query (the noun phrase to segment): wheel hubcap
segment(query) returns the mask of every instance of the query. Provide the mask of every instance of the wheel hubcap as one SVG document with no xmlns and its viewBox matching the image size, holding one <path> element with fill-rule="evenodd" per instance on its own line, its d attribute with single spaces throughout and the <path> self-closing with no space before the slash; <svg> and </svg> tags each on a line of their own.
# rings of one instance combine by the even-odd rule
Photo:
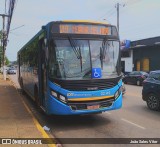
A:
<svg viewBox="0 0 160 147">
<path fill-rule="evenodd" d="M 152 95 L 150 96 L 149 96 L 148 100 L 148 104 L 150 108 L 155 109 L 153 108 L 157 108 L 158 102 L 157 98 L 153 95 Z"/>
</svg>

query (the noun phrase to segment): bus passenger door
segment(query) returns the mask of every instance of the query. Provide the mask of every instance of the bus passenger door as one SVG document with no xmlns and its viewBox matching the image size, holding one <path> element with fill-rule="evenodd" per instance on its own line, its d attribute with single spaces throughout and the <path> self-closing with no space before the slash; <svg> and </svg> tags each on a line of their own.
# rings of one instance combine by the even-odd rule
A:
<svg viewBox="0 0 160 147">
<path fill-rule="evenodd" d="M 41 107 L 45 109 L 45 99 L 47 94 L 47 90 L 46 86 L 47 88 L 47 83 L 46 79 L 47 75 L 46 70 L 47 72 L 46 67 L 46 47 L 44 41 L 44 39 L 41 39 L 39 42 L 40 49 L 39 54 L 39 93 L 40 97 L 39 102 Z"/>
</svg>

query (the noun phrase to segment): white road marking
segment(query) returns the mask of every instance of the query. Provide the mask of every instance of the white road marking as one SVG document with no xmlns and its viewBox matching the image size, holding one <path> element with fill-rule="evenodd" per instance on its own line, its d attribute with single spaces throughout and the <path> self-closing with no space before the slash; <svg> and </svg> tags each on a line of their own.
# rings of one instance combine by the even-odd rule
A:
<svg viewBox="0 0 160 147">
<path fill-rule="evenodd" d="M 146 128 L 137 124 L 127 120 L 123 118 L 120 120 L 122 120 L 133 125 L 142 129 L 146 129 Z"/>
</svg>

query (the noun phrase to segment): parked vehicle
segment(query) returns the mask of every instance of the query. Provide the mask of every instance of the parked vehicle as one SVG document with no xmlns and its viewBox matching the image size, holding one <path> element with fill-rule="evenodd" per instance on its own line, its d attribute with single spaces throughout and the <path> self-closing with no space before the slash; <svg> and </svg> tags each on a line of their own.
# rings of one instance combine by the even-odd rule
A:
<svg viewBox="0 0 160 147">
<path fill-rule="evenodd" d="M 149 76 L 148 77 L 148 78 L 143 81 L 142 97 L 142 98 L 145 102 L 146 101 L 148 108 L 152 110 L 159 110 L 160 108 L 160 70 L 158 71 L 154 71 L 150 72 Z"/>
<path fill-rule="evenodd" d="M 160 72 L 160 70 L 156 70 L 154 71 L 150 71 L 149 74 L 154 74 L 155 73 Z"/>
<path fill-rule="evenodd" d="M 134 71 L 130 73 L 128 73 L 128 74 L 124 76 L 123 81 L 124 83 L 129 84 L 127 83 L 135 84 L 139 86 L 143 84 L 141 83 L 148 77 L 148 73 L 141 71 Z"/>
<path fill-rule="evenodd" d="M 16 74 L 16 68 L 12 67 L 10 67 L 7 72 L 9 74 Z"/>
</svg>

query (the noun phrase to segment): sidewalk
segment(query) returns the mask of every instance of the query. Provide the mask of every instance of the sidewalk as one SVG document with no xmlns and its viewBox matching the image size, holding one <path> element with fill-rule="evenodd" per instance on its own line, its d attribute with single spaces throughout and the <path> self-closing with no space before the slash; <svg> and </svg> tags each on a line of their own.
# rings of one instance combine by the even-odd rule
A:
<svg viewBox="0 0 160 147">
<path fill-rule="evenodd" d="M 40 131 L 35 123 L 33 116 L 30 114 L 23 102 L 21 97 L 18 93 L 14 86 L 13 86 L 11 81 L 8 78 L 5 82 L 3 79 L 2 74 L 0 74 L 0 138 L 43 138 L 45 135 Z M 43 147 L 49 146 L 53 146 L 51 145 L 44 145 L 46 144 L 40 145 L 33 145 L 29 144 L 31 145 L 24 145 L 27 146 L 38 146 L 45 146 Z M 23 146 L 21 145 L 15 144 L 17 145 L 11 145 L 14 146 Z M 1 147 L 3 145 L 1 144 L 0 144 Z"/>
</svg>

